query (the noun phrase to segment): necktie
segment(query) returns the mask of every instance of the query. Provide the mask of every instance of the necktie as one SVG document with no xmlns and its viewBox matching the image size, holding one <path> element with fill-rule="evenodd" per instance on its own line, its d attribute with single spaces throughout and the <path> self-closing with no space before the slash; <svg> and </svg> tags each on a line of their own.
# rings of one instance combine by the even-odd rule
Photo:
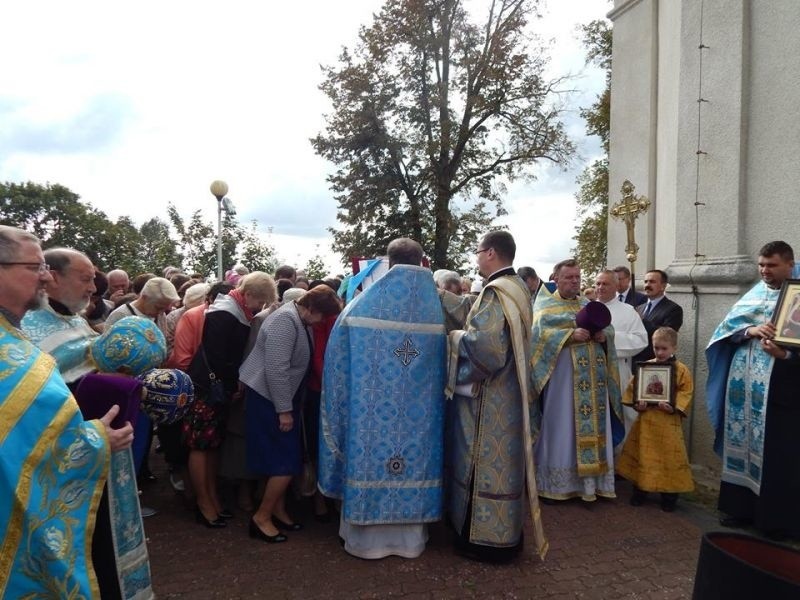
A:
<svg viewBox="0 0 800 600">
<path fill-rule="evenodd" d="M 619 296 L 619 300 L 620 302 L 624 302 L 624 295 L 620 293 Z"/>
<path fill-rule="evenodd" d="M 648 301 L 643 315 L 645 318 L 648 317 L 652 309 L 652 302 L 650 301 Z"/>
</svg>

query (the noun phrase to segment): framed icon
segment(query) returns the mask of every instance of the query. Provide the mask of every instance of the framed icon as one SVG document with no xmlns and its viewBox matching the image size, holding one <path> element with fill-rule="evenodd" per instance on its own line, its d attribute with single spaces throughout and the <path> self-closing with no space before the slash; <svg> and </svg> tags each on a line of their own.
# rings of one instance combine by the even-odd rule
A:
<svg viewBox="0 0 800 600">
<path fill-rule="evenodd" d="M 778 345 L 800 348 L 800 279 L 787 279 L 783 283 L 772 319 L 776 329 L 774 341 Z"/>
<path fill-rule="evenodd" d="M 635 375 L 636 379 L 634 387 L 635 393 L 634 401 L 643 401 L 649 403 L 655 403 L 666 402 L 674 406 L 675 402 L 674 377 L 674 363 L 643 362 L 638 364 Z"/>
</svg>

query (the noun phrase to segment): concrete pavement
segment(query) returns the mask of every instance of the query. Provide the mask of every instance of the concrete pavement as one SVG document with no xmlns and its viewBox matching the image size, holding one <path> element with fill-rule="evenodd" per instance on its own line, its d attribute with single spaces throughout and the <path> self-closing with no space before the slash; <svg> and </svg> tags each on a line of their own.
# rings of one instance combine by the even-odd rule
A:
<svg viewBox="0 0 800 600">
<path fill-rule="evenodd" d="M 454 555 L 447 528 L 440 524 L 431 525 L 429 546 L 421 557 L 412 561 L 393 557 L 378 561 L 366 561 L 349 556 L 339 545 L 336 523 L 318 524 L 302 506 L 298 517 L 307 524 L 305 530 L 290 535 L 287 543 L 272 545 L 247 537 L 248 515 L 239 511 L 226 529 L 212 530 L 195 523 L 194 514 L 170 487 L 166 471 L 157 469 L 161 459 L 151 461 L 160 480 L 147 485 L 143 493 L 144 503 L 159 510 L 158 515 L 145 520 L 155 591 L 159 598 L 225 599 L 244 598 L 403 598 L 407 599 L 492 598 L 614 599 L 619 598 L 674 599 L 691 597 L 701 535 L 705 530 L 717 528 L 715 515 L 704 506 L 681 500 L 675 513 L 662 513 L 656 499 L 641 507 L 629 507 L 630 485 L 618 481 L 618 499 L 585 504 L 577 500 L 542 508 L 544 525 L 551 549 L 544 563 L 531 554 L 531 546 L 517 562 L 506 566 L 485 565 Z M 526 538 L 533 538 L 526 527 Z"/>
</svg>

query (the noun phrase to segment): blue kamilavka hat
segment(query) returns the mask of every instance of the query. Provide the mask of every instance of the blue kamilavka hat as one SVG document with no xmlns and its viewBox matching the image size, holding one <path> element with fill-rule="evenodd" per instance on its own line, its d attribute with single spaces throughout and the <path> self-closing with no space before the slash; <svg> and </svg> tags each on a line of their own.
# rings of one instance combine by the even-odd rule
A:
<svg viewBox="0 0 800 600">
<path fill-rule="evenodd" d="M 106 373 L 121 373 L 136 376 L 163 363 L 166 358 L 166 339 L 153 320 L 136 316 L 129 316 L 121 319 L 110 326 L 102 335 L 95 339 L 90 349 L 91 356 L 100 371 Z"/>
</svg>

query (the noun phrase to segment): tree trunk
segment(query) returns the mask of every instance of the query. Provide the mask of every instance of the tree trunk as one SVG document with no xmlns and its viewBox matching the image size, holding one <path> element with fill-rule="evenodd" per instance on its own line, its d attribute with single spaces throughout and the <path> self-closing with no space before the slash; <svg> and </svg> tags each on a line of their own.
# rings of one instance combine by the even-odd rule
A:
<svg viewBox="0 0 800 600">
<path fill-rule="evenodd" d="M 420 208 L 420 201 L 419 196 L 415 195 L 413 197 L 408 195 L 410 209 L 409 214 L 411 229 L 411 239 L 423 244 L 422 219 Z"/>
<path fill-rule="evenodd" d="M 432 269 L 449 268 L 448 253 L 450 234 L 450 217 L 449 204 L 452 194 L 448 186 L 440 183 L 437 189 L 437 195 L 435 203 L 435 230 L 434 249 L 432 259 Z"/>
</svg>

